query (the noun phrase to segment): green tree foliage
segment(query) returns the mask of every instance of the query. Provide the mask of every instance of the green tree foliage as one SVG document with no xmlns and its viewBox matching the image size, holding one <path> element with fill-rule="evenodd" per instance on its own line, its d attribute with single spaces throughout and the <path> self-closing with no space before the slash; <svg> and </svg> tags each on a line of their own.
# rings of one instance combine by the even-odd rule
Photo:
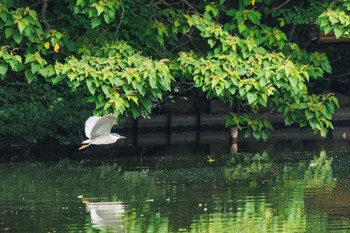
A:
<svg viewBox="0 0 350 233">
<path fill-rule="evenodd" d="M 309 6 L 303 8 L 302 1 L 291 7 L 283 7 L 289 2 L 268 0 L 214 1 L 150 1 L 110 0 L 100 1 L 90 0 L 62 1 L 54 0 L 33 1 L 6 0 L 0 3 L 0 77 L 4 83 L 12 82 L 11 76 L 24 77 L 28 83 L 47 82 L 54 84 L 65 83 L 76 93 L 88 96 L 87 100 L 95 103 L 94 115 L 112 112 L 117 115 L 136 118 L 150 114 L 152 107 L 175 89 L 181 90 L 182 84 L 191 85 L 206 94 L 207 98 L 216 98 L 232 106 L 232 112 L 228 114 L 226 125 L 247 129 L 247 135 L 253 134 L 257 138 L 267 139 L 272 127 L 269 121 L 269 114 L 279 112 L 285 114 L 285 125 L 298 124 L 302 127 L 310 125 L 315 132 L 319 132 L 325 137 L 328 128 L 332 128 L 332 115 L 337 104 L 336 98 L 331 94 L 311 94 L 307 84 L 310 80 L 319 78 L 332 71 L 327 57 L 321 53 L 302 50 L 297 44 L 290 42 L 281 27 L 293 20 L 290 12 L 314 6 L 316 10 L 309 13 L 301 22 L 313 23 L 317 21 L 325 31 L 334 30 L 337 36 L 348 35 L 348 15 L 332 20 L 326 8 L 349 10 L 348 2 L 331 4 L 327 2 L 309 1 Z M 255 115 L 262 109 L 269 108 L 269 112 L 260 118 Z"/>
<path fill-rule="evenodd" d="M 54 138 L 58 139 L 62 143 L 67 143 L 77 138 L 77 134 L 83 136 L 81 131 L 82 125 L 78 122 L 83 122 L 90 114 L 91 108 L 87 107 L 85 101 L 80 100 L 84 98 L 81 94 L 69 93 L 69 89 L 65 86 L 59 84 L 54 90 L 50 84 L 34 82 L 29 85 L 23 82 L 13 81 L 5 87 L 0 88 L 0 121 L 1 129 L 0 134 L 1 140 L 0 145 L 10 145 L 14 146 L 19 145 L 27 141 L 32 142 L 36 142 L 41 139 Z"/>
<path fill-rule="evenodd" d="M 323 12 L 317 19 L 317 22 L 320 26 L 321 30 L 323 30 L 326 34 L 330 32 L 331 31 L 333 31 L 336 37 L 336 38 L 343 37 L 350 38 L 350 1 L 348 0 L 341 0 L 343 1 L 338 1 L 330 2 L 332 3 L 328 6 L 327 11 Z"/>
</svg>

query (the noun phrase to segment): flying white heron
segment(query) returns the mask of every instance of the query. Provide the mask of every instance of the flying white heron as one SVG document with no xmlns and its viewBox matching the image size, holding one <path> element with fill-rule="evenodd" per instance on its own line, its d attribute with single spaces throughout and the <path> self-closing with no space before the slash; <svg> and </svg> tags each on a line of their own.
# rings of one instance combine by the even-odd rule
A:
<svg viewBox="0 0 350 233">
<path fill-rule="evenodd" d="M 83 145 L 78 149 L 81 150 L 91 145 L 99 145 L 110 144 L 114 143 L 119 139 L 125 139 L 126 137 L 120 135 L 115 133 L 111 133 L 112 126 L 114 125 L 116 119 L 115 115 L 109 114 L 111 115 L 107 115 L 100 117 L 94 117 L 96 116 L 89 117 L 85 123 L 85 133 L 86 135 L 89 139 L 86 140 L 81 143 L 85 145 Z"/>
</svg>

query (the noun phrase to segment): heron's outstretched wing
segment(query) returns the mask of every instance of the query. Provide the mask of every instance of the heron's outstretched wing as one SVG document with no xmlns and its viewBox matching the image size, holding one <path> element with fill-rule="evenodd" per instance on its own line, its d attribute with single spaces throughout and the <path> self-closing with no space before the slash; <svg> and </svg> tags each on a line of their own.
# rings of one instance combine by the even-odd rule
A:
<svg viewBox="0 0 350 233">
<path fill-rule="evenodd" d="M 93 138 L 103 135 L 109 135 L 111 131 L 112 127 L 115 122 L 116 118 L 115 115 L 105 115 L 105 116 L 98 118 L 98 119 L 95 123 L 90 133 L 90 137 Z"/>
<path fill-rule="evenodd" d="M 101 117 L 97 116 L 99 117 L 92 116 L 94 117 L 90 117 L 86 120 L 85 125 L 85 133 L 88 138 L 91 138 L 91 132 L 96 123 Z"/>
</svg>

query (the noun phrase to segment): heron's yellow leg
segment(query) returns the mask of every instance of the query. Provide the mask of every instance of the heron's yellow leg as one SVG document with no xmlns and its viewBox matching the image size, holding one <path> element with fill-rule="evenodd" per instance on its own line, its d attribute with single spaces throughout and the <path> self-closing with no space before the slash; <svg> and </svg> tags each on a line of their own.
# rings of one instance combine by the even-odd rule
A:
<svg viewBox="0 0 350 233">
<path fill-rule="evenodd" d="M 80 150 L 84 149 L 92 144 L 86 144 L 82 145 L 79 149 Z"/>
</svg>

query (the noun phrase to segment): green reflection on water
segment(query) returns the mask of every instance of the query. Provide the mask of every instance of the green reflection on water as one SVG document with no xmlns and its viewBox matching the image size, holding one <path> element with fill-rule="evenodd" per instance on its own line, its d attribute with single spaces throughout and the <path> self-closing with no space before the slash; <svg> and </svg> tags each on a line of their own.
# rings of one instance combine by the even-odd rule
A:
<svg viewBox="0 0 350 233">
<path fill-rule="evenodd" d="M 319 198 L 326 197 L 332 202 L 332 196 L 339 190 L 350 197 L 350 189 L 338 186 L 333 173 L 332 160 L 323 151 L 312 160 L 290 161 L 278 159 L 270 159 L 266 152 L 254 155 L 220 156 L 213 158 L 204 157 L 180 158 L 144 158 L 141 163 L 137 158 L 118 159 L 111 163 L 74 162 L 63 160 L 56 164 L 33 163 L 29 164 L 1 164 L 0 216 L 0 231 L 19 232 L 163 232 L 333 232 L 349 232 L 350 225 L 350 201 L 342 200 L 338 205 L 343 209 L 335 209 L 326 203 L 319 207 Z"/>
</svg>

